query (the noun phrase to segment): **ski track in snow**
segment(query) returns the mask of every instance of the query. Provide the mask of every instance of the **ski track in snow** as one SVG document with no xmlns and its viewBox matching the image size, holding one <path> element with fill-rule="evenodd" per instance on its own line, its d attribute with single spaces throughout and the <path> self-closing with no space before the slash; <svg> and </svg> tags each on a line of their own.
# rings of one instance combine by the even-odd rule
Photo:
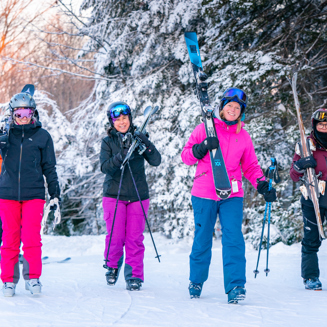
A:
<svg viewBox="0 0 327 327">
<path fill-rule="evenodd" d="M 65 263 L 53 263 L 43 266 L 41 281 L 43 285 L 42 294 L 33 296 L 25 290 L 22 278 L 16 288 L 16 295 L 12 298 L 0 297 L 0 327 L 54 327 L 127 326 L 225 326 L 241 327 L 271 326 L 322 327 L 327 325 L 325 312 L 327 300 L 327 293 L 324 289 L 327 285 L 327 242 L 323 242 L 319 255 L 323 292 L 305 291 L 300 274 L 301 245 L 286 246 L 280 243 L 270 249 L 269 269 L 271 270 L 267 278 L 264 272 L 266 261 L 266 251 L 262 251 L 259 267 L 260 272 L 255 280 L 253 272 L 257 258 L 257 252 L 247 245 L 247 299 L 237 305 L 227 304 L 227 297 L 224 292 L 220 240 L 214 241 L 212 262 L 208 280 L 204 285 L 201 298 L 191 300 L 188 295 L 189 255 L 191 248 L 191 240 L 171 241 L 158 234 L 154 235 L 159 254 L 161 254 L 161 264 L 157 261 L 150 237 L 147 233 L 145 239 L 146 248 L 145 259 L 145 282 L 140 292 L 130 292 L 126 290 L 122 268 L 118 282 L 114 287 L 107 286 L 103 267 L 104 235 L 96 236 L 57 237 L 51 236 L 43 236 L 43 255 L 50 256 L 49 260 L 60 260 L 69 256 L 73 259 Z"/>
</svg>

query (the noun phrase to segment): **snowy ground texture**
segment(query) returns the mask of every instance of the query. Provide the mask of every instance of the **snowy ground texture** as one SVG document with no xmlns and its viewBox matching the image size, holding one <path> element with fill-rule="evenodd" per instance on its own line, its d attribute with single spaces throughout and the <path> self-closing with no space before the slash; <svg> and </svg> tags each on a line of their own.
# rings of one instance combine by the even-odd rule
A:
<svg viewBox="0 0 327 327">
<path fill-rule="evenodd" d="M 189 272 L 188 259 L 191 247 L 191 240 L 170 241 L 157 234 L 154 236 L 161 259 L 161 264 L 156 260 L 150 237 L 146 233 L 145 282 L 140 292 L 130 292 L 125 289 L 125 284 L 122 273 L 116 286 L 110 287 L 106 285 L 102 254 L 104 246 L 104 235 L 99 236 L 57 237 L 43 236 L 43 255 L 49 256 L 50 260 L 71 257 L 71 261 L 61 264 L 55 263 L 44 265 L 41 280 L 43 284 L 42 295 L 34 296 L 25 291 L 22 279 L 17 286 L 14 298 L 0 297 L 0 327 L 59 327 L 74 326 L 78 327 L 105 326 L 236 326 L 294 326 L 298 327 L 317 326 L 327 326 L 326 310 L 327 306 L 327 242 L 324 242 L 319 253 L 322 283 L 326 290 L 315 292 L 305 290 L 300 275 L 300 243 L 289 247 L 279 243 L 271 248 L 269 268 L 272 270 L 267 278 L 264 273 L 266 251 L 262 252 L 260 273 L 255 280 L 253 272 L 258 254 L 252 248 L 247 249 L 247 299 L 238 305 L 227 304 L 227 297 L 224 293 L 222 273 L 221 244 L 219 240 L 214 241 L 213 255 L 209 279 L 204 285 L 203 293 L 200 299 L 190 299 L 188 293 L 188 276 Z"/>
</svg>

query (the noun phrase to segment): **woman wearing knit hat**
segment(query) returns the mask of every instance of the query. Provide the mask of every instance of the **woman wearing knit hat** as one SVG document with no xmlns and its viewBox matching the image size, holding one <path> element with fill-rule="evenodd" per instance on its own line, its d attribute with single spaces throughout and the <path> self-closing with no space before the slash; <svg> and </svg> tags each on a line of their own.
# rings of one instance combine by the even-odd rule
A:
<svg viewBox="0 0 327 327">
<path fill-rule="evenodd" d="M 269 192 L 269 186 L 259 165 L 250 136 L 243 128 L 244 113 L 247 103 L 247 96 L 243 90 L 236 88 L 230 88 L 224 92 L 217 115 L 221 118 L 213 119 L 218 137 L 206 137 L 205 128 L 203 123 L 197 126 L 191 135 L 182 152 L 182 159 L 185 164 L 190 165 L 198 164 L 191 193 L 195 224 L 195 232 L 192 250 L 190 257 L 190 280 L 189 291 L 191 298 L 198 298 L 201 294 L 203 283 L 207 280 L 210 266 L 213 231 L 218 213 L 222 229 L 222 246 L 225 294 L 228 294 L 228 303 L 237 303 L 245 298 L 245 285 L 246 281 L 245 272 L 246 263 L 245 256 L 245 245 L 242 231 L 243 209 L 243 200 L 244 192 L 242 188 L 242 173 L 268 202 L 276 201 L 276 191 L 273 187 Z M 228 199 L 222 200 L 216 194 L 208 150 L 218 149 L 219 146 L 221 149 L 232 188 L 232 193 Z"/>
</svg>

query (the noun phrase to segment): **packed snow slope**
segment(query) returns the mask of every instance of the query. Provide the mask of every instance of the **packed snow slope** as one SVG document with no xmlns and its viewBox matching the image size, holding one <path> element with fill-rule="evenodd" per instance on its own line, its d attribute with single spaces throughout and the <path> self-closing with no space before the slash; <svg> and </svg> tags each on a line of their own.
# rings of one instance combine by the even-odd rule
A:
<svg viewBox="0 0 327 327">
<path fill-rule="evenodd" d="M 72 257 L 68 263 L 53 263 L 44 265 L 41 280 L 43 284 L 42 295 L 34 296 L 24 289 L 24 282 L 20 280 L 13 298 L 0 297 L 0 327 L 53 327 L 128 326 L 252 326 L 294 326 L 298 327 L 317 326 L 326 326 L 327 288 L 327 242 L 324 241 L 319 254 L 323 292 L 305 291 L 300 274 L 300 244 L 286 246 L 280 243 L 271 248 L 269 266 L 271 270 L 267 278 L 264 273 L 266 251 L 262 252 L 259 268 L 260 272 L 255 280 L 253 272 L 256 264 L 257 252 L 247 247 L 247 299 L 238 305 L 227 304 L 227 297 L 224 293 L 223 286 L 221 244 L 219 239 L 214 241 L 212 262 L 208 281 L 204 284 L 203 293 L 200 299 L 190 299 L 188 293 L 188 277 L 189 273 L 188 258 L 191 248 L 191 240 L 171 241 L 158 234 L 153 235 L 161 258 L 161 264 L 156 260 L 150 237 L 146 233 L 145 274 L 145 282 L 140 292 L 130 292 L 125 289 L 125 282 L 122 273 L 115 287 L 106 286 L 103 264 L 104 235 L 96 236 L 79 236 L 73 237 L 43 236 L 43 255 L 49 256 L 51 260 Z"/>
</svg>

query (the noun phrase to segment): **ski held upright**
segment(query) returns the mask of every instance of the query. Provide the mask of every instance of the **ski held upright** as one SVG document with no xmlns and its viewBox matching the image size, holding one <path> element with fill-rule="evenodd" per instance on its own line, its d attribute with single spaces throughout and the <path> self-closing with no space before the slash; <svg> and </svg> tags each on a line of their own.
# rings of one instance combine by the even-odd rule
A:
<svg viewBox="0 0 327 327">
<path fill-rule="evenodd" d="M 314 207 L 318 227 L 320 238 L 325 239 L 326 237 L 323 228 L 323 226 L 319 206 L 319 199 L 320 194 L 318 186 L 318 179 L 315 172 L 314 168 L 307 168 L 303 178 L 301 180 L 305 186 L 307 191 L 308 196 L 312 202 Z M 297 79 L 297 72 L 293 76 L 291 84 L 297 114 L 297 118 L 300 131 L 300 142 L 299 144 L 301 156 L 302 158 L 311 156 L 312 154 L 310 148 L 310 141 L 306 138 L 304 126 L 301 113 L 296 87 Z"/>
<path fill-rule="evenodd" d="M 213 113 L 214 113 L 214 109 L 210 104 L 208 93 L 208 89 L 207 76 L 203 70 L 197 36 L 196 32 L 186 32 L 184 35 L 195 79 L 197 95 L 200 101 L 202 118 L 205 126 L 206 136 L 209 137 L 217 137 L 216 129 L 215 129 Z M 209 152 L 215 188 L 217 196 L 222 199 L 227 199 L 231 194 L 231 186 L 222 152 L 219 145 L 218 149 L 210 150 Z"/>
</svg>

